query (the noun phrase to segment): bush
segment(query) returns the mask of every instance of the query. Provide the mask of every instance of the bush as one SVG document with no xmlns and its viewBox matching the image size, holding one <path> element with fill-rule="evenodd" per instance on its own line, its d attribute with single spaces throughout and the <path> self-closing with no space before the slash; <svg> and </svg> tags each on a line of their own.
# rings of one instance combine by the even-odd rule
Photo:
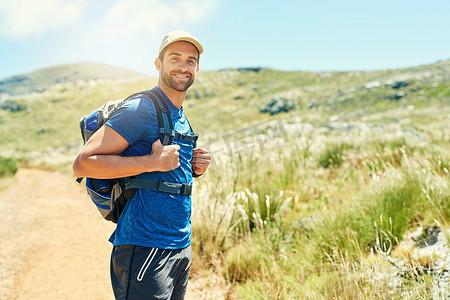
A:
<svg viewBox="0 0 450 300">
<path fill-rule="evenodd" d="M 345 158 L 344 152 L 352 147 L 350 146 L 352 145 L 342 144 L 340 145 L 332 145 L 328 147 L 321 153 L 317 159 L 318 161 L 319 166 L 323 168 L 327 168 L 331 166 L 336 169 L 337 168 L 344 162 Z"/>
<path fill-rule="evenodd" d="M 11 158 L 7 158 L 3 157 L 0 156 L 0 177 L 12 176 L 16 173 L 19 168 L 19 164 L 18 163 L 15 159 Z"/>
</svg>

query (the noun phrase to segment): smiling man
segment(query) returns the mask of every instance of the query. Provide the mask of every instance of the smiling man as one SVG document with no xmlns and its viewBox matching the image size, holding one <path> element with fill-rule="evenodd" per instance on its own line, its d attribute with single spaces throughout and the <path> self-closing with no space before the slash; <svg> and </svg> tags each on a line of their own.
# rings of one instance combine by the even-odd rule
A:
<svg viewBox="0 0 450 300">
<path fill-rule="evenodd" d="M 73 167 L 76 177 L 107 178 L 117 178 L 131 176 L 168 183 L 182 184 L 188 186 L 192 185 L 192 177 L 205 173 L 211 158 L 207 151 L 194 147 L 194 142 L 186 137 L 192 134 L 190 126 L 183 112 L 183 104 L 187 90 L 193 83 L 199 68 L 199 59 L 203 49 L 198 40 L 185 31 L 179 30 L 168 33 L 163 39 L 155 65 L 159 73 L 158 85 L 151 90 L 167 105 L 176 135 L 171 145 L 163 146 L 159 139 L 160 135 L 156 108 L 152 100 L 145 94 L 140 94 L 125 101 L 109 120 L 89 139 L 76 158 Z M 110 239 L 113 244 L 111 259 L 111 280 L 116 299 L 183 299 L 186 291 L 192 255 L 191 248 L 191 197 L 189 188 L 179 193 L 165 192 L 160 190 L 140 189 L 128 202 L 117 223 L 117 227 Z"/>
</svg>

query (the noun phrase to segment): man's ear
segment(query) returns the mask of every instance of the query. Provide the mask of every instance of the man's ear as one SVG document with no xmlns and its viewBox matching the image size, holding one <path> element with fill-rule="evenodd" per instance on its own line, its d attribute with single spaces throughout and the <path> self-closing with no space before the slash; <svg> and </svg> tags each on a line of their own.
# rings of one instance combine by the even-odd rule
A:
<svg viewBox="0 0 450 300">
<path fill-rule="evenodd" d="M 161 71 L 161 63 L 162 65 L 160 58 L 158 58 L 160 57 L 156 58 L 155 62 L 155 66 L 158 71 Z"/>
</svg>

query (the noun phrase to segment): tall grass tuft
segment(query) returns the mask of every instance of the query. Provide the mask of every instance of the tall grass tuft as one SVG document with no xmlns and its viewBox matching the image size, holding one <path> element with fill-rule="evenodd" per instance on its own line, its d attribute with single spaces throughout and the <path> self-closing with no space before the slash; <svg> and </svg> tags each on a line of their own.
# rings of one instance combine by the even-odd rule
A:
<svg viewBox="0 0 450 300">
<path fill-rule="evenodd" d="M 332 168 L 337 168 L 344 162 L 345 158 L 345 151 L 352 148 L 352 146 L 348 144 L 344 143 L 343 144 L 333 145 L 328 145 L 324 151 L 320 153 L 317 159 L 319 166 L 323 168 L 334 167 Z"/>
</svg>

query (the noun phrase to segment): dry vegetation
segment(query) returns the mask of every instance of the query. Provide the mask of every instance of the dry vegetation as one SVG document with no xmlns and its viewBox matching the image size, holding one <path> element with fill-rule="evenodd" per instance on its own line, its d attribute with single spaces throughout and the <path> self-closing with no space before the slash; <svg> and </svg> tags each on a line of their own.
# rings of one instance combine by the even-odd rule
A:
<svg viewBox="0 0 450 300">
<path fill-rule="evenodd" d="M 204 73 L 190 91 L 185 110 L 194 128 L 201 136 L 200 144 L 213 154 L 213 163 L 206 175 L 197 180 L 193 197 L 193 242 L 194 256 L 192 276 L 204 279 L 204 285 L 213 289 L 219 286 L 226 290 L 221 297 L 234 299 L 444 299 L 449 293 L 450 252 L 449 247 L 450 185 L 450 61 L 410 69 L 373 72 L 331 72 L 327 73 L 283 72 L 265 69 L 249 70 L 227 70 Z M 40 93 L 9 97 L 22 110 L 0 110 L 1 140 L 0 154 L 23 164 L 69 171 L 71 162 L 81 143 L 77 120 L 109 99 L 123 97 L 137 90 L 153 87 L 154 79 L 117 83 L 105 81 L 54 86 Z M 275 97 L 285 97 L 292 110 L 273 115 L 261 113 L 261 109 Z M 428 241 L 425 246 L 440 245 L 439 251 L 423 253 L 417 250 L 425 247 L 421 241 Z M 419 232 L 420 238 L 406 239 L 413 232 Z"/>
</svg>

